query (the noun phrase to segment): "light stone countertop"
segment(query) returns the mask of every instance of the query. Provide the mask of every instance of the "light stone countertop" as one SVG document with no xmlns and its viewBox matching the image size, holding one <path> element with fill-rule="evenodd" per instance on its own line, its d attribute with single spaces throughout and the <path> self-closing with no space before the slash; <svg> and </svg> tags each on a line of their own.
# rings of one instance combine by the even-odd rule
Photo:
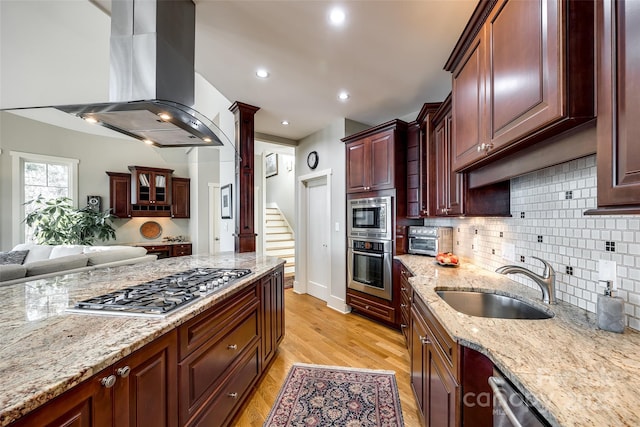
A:
<svg viewBox="0 0 640 427">
<path fill-rule="evenodd" d="M 434 258 L 412 255 L 396 256 L 415 275 L 410 282 L 443 326 L 458 343 L 476 350 L 489 357 L 496 367 L 508 377 L 553 426 L 640 426 L 640 333 L 627 328 L 622 335 L 597 329 L 595 314 L 563 302 L 551 306 L 541 303 L 541 291 L 522 285 L 504 276 L 481 268 L 463 260 L 458 268 L 441 267 L 435 263 Z M 469 316 L 455 311 L 435 293 L 435 289 L 483 290 L 517 297 L 555 314 L 554 318 L 543 320 L 494 319 Z"/>
<path fill-rule="evenodd" d="M 0 426 L 4 426 L 55 397 L 211 307 L 217 302 L 245 287 L 285 261 L 252 253 L 246 254 L 223 253 L 215 256 L 204 255 L 169 258 L 142 264 L 101 269 L 0 287 L 0 400 Z M 200 298 L 190 305 L 163 318 L 66 313 L 65 309 L 78 301 L 197 267 L 248 268 L 254 273 L 240 279 L 229 287 L 211 295 Z"/>
</svg>

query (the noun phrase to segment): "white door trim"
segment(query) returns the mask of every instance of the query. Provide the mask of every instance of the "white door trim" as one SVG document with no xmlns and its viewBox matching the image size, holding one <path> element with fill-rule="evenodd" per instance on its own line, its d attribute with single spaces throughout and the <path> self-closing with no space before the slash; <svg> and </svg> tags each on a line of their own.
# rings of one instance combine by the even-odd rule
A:
<svg viewBox="0 0 640 427">
<path fill-rule="evenodd" d="M 308 193 L 307 186 L 308 182 L 314 180 L 325 177 L 327 188 L 326 192 L 328 212 L 331 213 L 332 175 L 332 169 L 327 169 L 299 176 L 297 184 L 297 214 L 296 223 L 298 228 L 295 241 L 295 258 L 296 272 L 294 284 L 294 292 L 302 294 L 307 293 L 308 285 L 308 278 L 306 262 L 307 258 L 307 245 L 308 241 L 307 220 Z M 330 255 L 332 252 L 332 239 L 331 232 L 327 242 Z M 329 271 L 328 277 L 331 278 L 331 265 L 328 265 Z M 329 283 L 329 299 L 332 291 Z"/>
<path fill-rule="evenodd" d="M 208 183 L 209 202 L 208 217 L 208 227 L 209 231 L 208 242 L 208 250 L 209 254 L 216 254 L 216 249 L 215 238 L 218 237 L 218 250 L 219 248 L 220 240 L 219 232 L 220 224 L 218 221 L 221 217 L 220 204 L 215 201 L 219 200 L 220 184 L 218 183 Z"/>
</svg>

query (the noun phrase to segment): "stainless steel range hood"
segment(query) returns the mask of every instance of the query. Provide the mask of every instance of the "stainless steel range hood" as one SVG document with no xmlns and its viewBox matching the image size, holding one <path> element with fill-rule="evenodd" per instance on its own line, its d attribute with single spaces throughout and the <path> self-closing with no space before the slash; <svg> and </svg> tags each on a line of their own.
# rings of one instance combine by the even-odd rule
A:
<svg viewBox="0 0 640 427">
<path fill-rule="evenodd" d="M 166 147 L 221 146 L 223 138 L 229 140 L 215 124 L 192 108 L 194 99 L 195 4 L 190 0 L 112 0 L 111 7 L 110 70 L 109 103 L 55 106 L 60 110 L 154 145 Z"/>
</svg>

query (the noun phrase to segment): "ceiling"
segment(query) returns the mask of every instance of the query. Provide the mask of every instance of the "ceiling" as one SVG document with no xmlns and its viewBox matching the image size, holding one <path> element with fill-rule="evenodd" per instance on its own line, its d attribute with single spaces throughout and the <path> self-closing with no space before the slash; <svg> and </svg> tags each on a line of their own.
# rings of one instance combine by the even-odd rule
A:
<svg viewBox="0 0 640 427">
<path fill-rule="evenodd" d="M 398 0 L 322 1 L 307 0 L 273 1 L 269 0 L 243 1 L 196 0 L 196 37 L 195 70 L 231 102 L 238 101 L 261 107 L 255 117 L 255 132 L 298 141 L 343 117 L 373 126 L 396 118 L 412 121 L 424 102 L 442 101 L 451 90 L 451 76 L 443 67 L 474 9 L 478 0 Z M 22 2 L 0 0 L 4 14 L 2 35 L 10 34 L 12 42 L 3 46 L 2 102 L 2 108 L 106 101 L 108 91 L 109 21 L 95 6 L 108 12 L 111 0 Z M 340 27 L 329 25 L 328 15 L 332 6 L 341 6 L 346 14 L 345 24 Z M 271 76 L 261 80 L 254 74 L 259 67 L 267 69 Z M 348 100 L 340 101 L 337 94 L 343 90 L 351 94 Z"/>
</svg>

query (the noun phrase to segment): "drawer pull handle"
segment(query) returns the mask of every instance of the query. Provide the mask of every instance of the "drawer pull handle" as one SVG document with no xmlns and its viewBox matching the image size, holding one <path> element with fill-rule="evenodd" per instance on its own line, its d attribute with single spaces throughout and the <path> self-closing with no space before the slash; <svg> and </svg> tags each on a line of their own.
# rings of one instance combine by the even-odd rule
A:
<svg viewBox="0 0 640 427">
<path fill-rule="evenodd" d="M 407 305 L 403 303 L 402 303 L 399 305 L 403 308 L 407 307 Z"/>
<path fill-rule="evenodd" d="M 238 397 L 238 393 L 234 392 L 230 393 L 228 393 L 227 396 L 233 399 L 237 399 Z"/>
<path fill-rule="evenodd" d="M 401 291 L 404 292 L 408 291 L 407 290 L 407 288 L 403 287 L 401 287 Z"/>
<path fill-rule="evenodd" d="M 116 372 L 119 377 L 125 378 L 129 376 L 130 372 L 130 367 L 128 366 L 123 366 L 125 367 L 118 368 Z"/>
<path fill-rule="evenodd" d="M 400 324 L 401 328 L 406 328 L 409 326 L 406 324 L 401 324 L 401 326 Z"/>
<path fill-rule="evenodd" d="M 419 338 L 420 342 L 424 345 L 426 345 L 431 343 L 428 337 L 424 336 L 419 336 Z"/>
<path fill-rule="evenodd" d="M 114 386 L 116 382 L 117 379 L 115 375 L 109 375 L 109 376 L 102 378 L 101 383 L 105 388 L 110 388 Z"/>
<path fill-rule="evenodd" d="M 228 348 L 230 350 L 237 350 L 238 346 L 235 344 L 231 345 L 228 345 L 227 349 Z"/>
</svg>

